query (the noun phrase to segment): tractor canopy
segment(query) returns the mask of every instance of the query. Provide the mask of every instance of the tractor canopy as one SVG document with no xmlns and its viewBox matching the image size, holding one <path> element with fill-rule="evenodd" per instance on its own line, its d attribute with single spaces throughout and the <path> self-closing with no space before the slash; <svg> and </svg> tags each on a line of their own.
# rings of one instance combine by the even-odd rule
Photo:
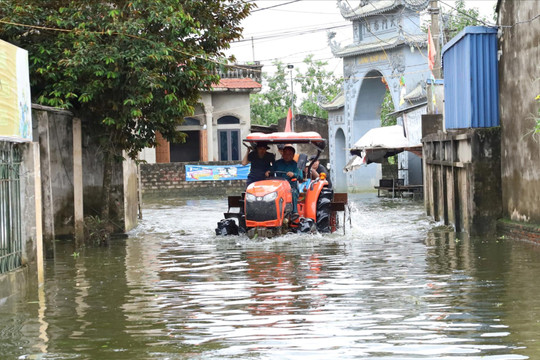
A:
<svg viewBox="0 0 540 360">
<path fill-rule="evenodd" d="M 319 133 L 310 131 L 312 132 L 278 132 L 266 134 L 264 133 L 253 133 L 247 136 L 243 141 L 250 144 L 261 142 L 265 142 L 269 144 L 313 144 L 318 150 L 322 151 L 326 146 L 326 140 L 322 138 Z"/>
</svg>

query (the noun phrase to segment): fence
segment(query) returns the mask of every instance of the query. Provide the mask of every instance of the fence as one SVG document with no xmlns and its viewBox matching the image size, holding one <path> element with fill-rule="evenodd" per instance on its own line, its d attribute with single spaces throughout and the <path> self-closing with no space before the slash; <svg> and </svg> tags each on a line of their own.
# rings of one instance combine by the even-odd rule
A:
<svg viewBox="0 0 540 360">
<path fill-rule="evenodd" d="M 17 144 L 6 142 L 0 142 L 0 274 L 13 270 L 21 266 L 22 252 L 22 225 L 20 187 L 20 169 L 22 157 L 20 148 Z"/>
</svg>

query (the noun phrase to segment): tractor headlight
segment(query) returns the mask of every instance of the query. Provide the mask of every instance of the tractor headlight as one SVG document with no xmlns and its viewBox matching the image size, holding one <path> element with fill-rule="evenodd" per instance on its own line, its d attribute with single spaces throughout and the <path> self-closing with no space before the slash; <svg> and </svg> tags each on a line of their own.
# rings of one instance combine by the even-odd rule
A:
<svg viewBox="0 0 540 360">
<path fill-rule="evenodd" d="M 277 197 L 277 192 L 273 192 L 264 196 L 262 200 L 268 202 L 275 200 Z"/>
<path fill-rule="evenodd" d="M 246 197 L 247 201 L 256 201 L 256 197 L 257 198 L 255 195 L 248 193 L 246 193 Z"/>
</svg>

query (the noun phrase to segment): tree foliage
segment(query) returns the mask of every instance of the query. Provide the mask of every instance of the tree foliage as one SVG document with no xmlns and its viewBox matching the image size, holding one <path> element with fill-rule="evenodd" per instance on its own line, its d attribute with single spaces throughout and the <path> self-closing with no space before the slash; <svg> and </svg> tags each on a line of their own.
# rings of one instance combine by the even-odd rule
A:
<svg viewBox="0 0 540 360">
<path fill-rule="evenodd" d="M 297 81 L 301 88 L 301 91 L 304 96 L 300 104 L 299 109 L 301 114 L 328 119 L 328 112 L 321 107 L 320 104 L 329 102 L 339 94 L 343 80 L 342 78 L 339 79 L 334 76 L 333 73 L 324 69 L 329 63 L 318 60 L 313 60 L 313 55 L 308 55 L 303 62 L 307 65 L 307 69 L 305 73 L 298 72 L 296 77 Z"/>
<path fill-rule="evenodd" d="M 483 22 L 487 22 L 486 17 L 480 16 L 479 9 L 474 7 L 470 8 L 466 8 L 464 0 L 457 0 L 455 4 L 455 11 L 443 17 L 445 19 L 444 23 L 445 33 L 447 39 L 451 39 L 467 26 L 476 26 L 483 25 L 482 21 Z"/>
<path fill-rule="evenodd" d="M 339 94 L 343 80 L 335 77 L 332 72 L 326 71 L 327 62 L 314 60 L 312 55 L 308 55 L 303 61 L 307 68 L 303 71 L 296 68 L 293 80 L 293 86 L 295 91 L 294 102 L 294 112 L 328 119 L 328 114 L 320 105 L 331 100 Z M 291 105 L 291 95 L 290 74 L 282 62 L 278 61 L 273 62 L 277 69 L 272 75 L 263 74 L 266 92 L 251 95 L 251 119 L 253 123 L 264 125 L 277 124 L 278 120 L 286 116 L 288 109 Z M 300 105 L 296 105 L 299 99 Z"/>
<path fill-rule="evenodd" d="M 393 117 L 387 115 L 395 111 L 394 103 L 393 103 L 391 94 L 389 90 L 387 90 L 382 102 L 381 107 L 381 111 L 380 115 L 381 121 L 381 127 L 396 125 L 396 119 L 397 118 Z"/>
<path fill-rule="evenodd" d="M 231 41 L 241 36 L 240 21 L 248 15 L 253 5 L 240 0 L 163 0 L 157 1 L 135 0 L 27 0 L 23 2 L 16 0 L 2 0 L 0 8 L 0 38 L 29 51 L 30 75 L 33 102 L 71 110 L 77 117 L 81 118 L 86 129 L 92 129 L 99 136 L 104 153 L 103 207 L 101 216 L 108 219 L 108 212 L 113 158 L 118 156 L 120 150 L 126 150 L 133 159 L 142 148 L 156 146 L 156 132 L 160 132 L 168 141 L 177 141 L 182 135 L 174 128 L 187 116 L 192 114 L 201 90 L 208 89 L 219 79 L 214 71 L 221 57 Z"/>
<path fill-rule="evenodd" d="M 251 119 L 252 123 L 256 124 L 265 125 L 277 124 L 279 119 L 286 116 L 288 109 L 291 105 L 291 92 L 289 78 L 286 68 L 283 63 L 279 61 L 275 61 L 276 70 L 271 76 L 263 72 L 264 89 L 266 90 L 262 93 L 254 94 L 250 95 Z"/>
<path fill-rule="evenodd" d="M 217 65 L 208 59 L 220 58 L 230 42 L 241 35 L 240 21 L 248 15 L 251 6 L 240 0 L 163 0 L 159 1 L 127 0 L 98 1 L 94 0 L 56 0 L 52 1 L 28 0 L 23 3 L 16 0 L 4 0 L 0 9 L 0 16 L 5 22 L 0 24 L 0 37 L 29 51 L 30 72 L 33 101 L 45 105 L 68 109 L 87 122 L 98 128 L 105 139 L 103 143 L 120 150 L 127 150 L 132 158 L 144 147 L 155 145 L 155 133 L 159 130 L 169 141 L 179 137 L 175 127 L 186 115 L 190 115 L 198 99 L 200 90 L 209 89 L 218 79 L 213 72 Z"/>
</svg>

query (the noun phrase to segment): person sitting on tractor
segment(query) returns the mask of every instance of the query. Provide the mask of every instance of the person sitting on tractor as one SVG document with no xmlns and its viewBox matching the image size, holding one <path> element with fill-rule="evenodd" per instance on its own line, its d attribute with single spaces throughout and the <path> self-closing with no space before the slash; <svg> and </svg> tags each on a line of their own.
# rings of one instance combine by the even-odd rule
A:
<svg viewBox="0 0 540 360">
<path fill-rule="evenodd" d="M 305 176 L 308 179 L 315 180 L 320 177 L 321 172 L 326 174 L 326 179 L 328 182 L 328 188 L 332 188 L 332 184 L 330 178 L 328 170 L 322 165 L 320 163 L 317 157 L 315 156 L 311 156 L 308 161 L 308 164 L 312 163 L 310 168 L 309 169 L 306 165 Z"/>
<path fill-rule="evenodd" d="M 281 176 L 285 175 L 290 185 L 292 190 L 293 208 L 293 214 L 297 214 L 297 203 L 299 194 L 298 189 L 297 183 L 303 179 L 302 171 L 298 168 L 297 163 L 294 159 L 295 151 L 294 147 L 288 144 L 283 147 L 283 155 L 282 159 L 277 160 L 273 165 L 271 171 L 278 174 L 276 176 Z M 270 170 L 265 174 L 270 177 Z"/>
<path fill-rule="evenodd" d="M 250 173 L 249 173 L 246 184 L 246 187 L 250 185 L 251 183 L 262 180 L 265 180 L 267 171 L 271 170 L 272 165 L 275 161 L 275 155 L 266 151 L 270 148 L 266 142 L 258 142 L 255 149 L 247 152 L 242 161 L 242 165 L 246 165 L 249 163 L 251 163 Z"/>
</svg>

